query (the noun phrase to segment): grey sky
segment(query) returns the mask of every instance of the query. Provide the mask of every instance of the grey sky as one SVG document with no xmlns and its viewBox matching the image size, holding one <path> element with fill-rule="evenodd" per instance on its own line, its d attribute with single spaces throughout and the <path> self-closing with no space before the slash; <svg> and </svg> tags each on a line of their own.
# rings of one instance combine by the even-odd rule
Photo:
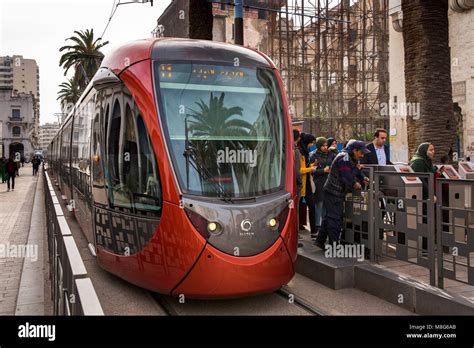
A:
<svg viewBox="0 0 474 348">
<path fill-rule="evenodd" d="M 53 114 L 61 111 L 57 99 L 58 85 L 67 79 L 63 75 L 64 71 L 59 65 L 59 48 L 65 44 L 65 39 L 72 36 L 74 30 L 94 29 L 94 35 L 98 37 L 102 34 L 112 9 L 113 0 L 0 0 L 0 56 L 9 55 L 22 55 L 26 58 L 35 59 L 40 69 L 40 86 L 41 124 L 58 120 Z M 151 37 L 151 30 L 156 26 L 156 21 L 172 0 L 155 0 L 152 8 L 150 4 L 125 4 L 119 6 L 103 38 L 111 42 L 102 50 L 105 54 L 115 47 L 127 41 Z M 121 0 L 121 2 L 127 2 L 132 0 Z"/>
</svg>

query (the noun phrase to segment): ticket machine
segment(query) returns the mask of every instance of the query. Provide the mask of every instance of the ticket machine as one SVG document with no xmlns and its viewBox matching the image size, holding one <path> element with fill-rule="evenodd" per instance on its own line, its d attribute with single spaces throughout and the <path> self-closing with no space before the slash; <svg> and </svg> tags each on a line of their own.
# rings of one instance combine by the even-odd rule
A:
<svg viewBox="0 0 474 348">
<path fill-rule="evenodd" d="M 380 191 L 384 193 L 385 196 L 405 198 L 408 199 L 416 199 L 421 200 L 423 196 L 423 185 L 421 180 L 415 176 L 396 176 L 386 175 L 388 176 L 380 175 L 379 185 Z M 405 164 L 395 164 L 397 165 L 376 166 L 375 171 L 400 172 L 412 173 L 413 171 L 409 165 Z M 413 229 L 417 229 L 417 219 L 416 221 L 417 209 L 415 206 L 406 206 L 407 218 L 407 228 Z M 422 224 L 422 203 L 418 202 L 418 222 Z M 401 201 L 395 203 L 402 209 L 403 202 Z"/>
<path fill-rule="evenodd" d="M 441 173 L 442 177 L 453 180 L 446 188 L 442 188 L 444 193 L 447 193 L 448 201 L 441 202 L 444 206 L 448 206 L 453 208 L 466 209 L 474 209 L 474 184 L 459 183 L 455 183 L 454 180 L 466 179 L 464 180 L 474 179 L 474 163 L 470 162 L 459 162 L 459 173 L 450 165 L 439 165 L 437 166 Z M 461 242 L 465 242 L 466 235 L 464 225 L 471 225 L 474 221 L 474 213 L 468 213 L 468 222 L 462 217 L 454 217 L 454 230 L 455 240 Z M 449 216 L 449 221 L 452 221 L 453 213 L 451 210 Z M 447 228 L 443 228 L 443 230 L 447 230 Z M 449 192 L 444 191 L 449 189 Z"/>
<path fill-rule="evenodd" d="M 459 174 L 461 179 L 466 180 L 474 179 L 474 163 L 465 161 L 461 161 L 458 168 Z M 470 209 L 474 209 L 474 185 L 466 185 L 465 190 L 466 208 Z"/>
<path fill-rule="evenodd" d="M 381 229 L 379 232 L 379 238 L 376 242 L 376 248 L 380 248 L 385 249 L 387 253 L 403 254 L 403 249 L 406 252 L 405 257 L 411 259 L 417 257 L 417 250 L 422 242 L 418 237 L 416 232 L 420 224 L 423 224 L 423 204 L 421 201 L 423 197 L 423 183 L 418 177 L 408 175 L 406 176 L 394 175 L 389 174 L 395 172 L 408 174 L 413 172 L 410 166 L 404 163 L 382 166 L 372 166 L 377 174 L 379 185 L 379 190 L 382 195 L 378 202 L 374 203 L 387 212 L 377 216 L 383 220 L 379 222 L 380 227 L 384 226 L 383 231 L 383 240 L 380 239 Z M 402 248 L 398 250 L 397 244 L 405 244 L 407 248 Z M 421 202 L 408 201 L 404 199 L 417 200 Z"/>
<path fill-rule="evenodd" d="M 403 184 L 400 188 L 397 197 L 403 197 L 409 199 L 415 199 L 419 200 L 423 199 L 423 185 L 421 179 L 417 177 L 413 176 L 400 177 Z M 417 229 L 417 223 L 416 218 L 418 209 L 418 223 L 422 223 L 422 203 L 418 202 L 417 207 L 411 206 L 407 206 L 406 210 L 407 214 L 407 228 L 413 229 Z M 413 171 L 411 167 L 407 165 L 394 165 L 395 171 L 405 173 L 412 173 Z"/>
</svg>

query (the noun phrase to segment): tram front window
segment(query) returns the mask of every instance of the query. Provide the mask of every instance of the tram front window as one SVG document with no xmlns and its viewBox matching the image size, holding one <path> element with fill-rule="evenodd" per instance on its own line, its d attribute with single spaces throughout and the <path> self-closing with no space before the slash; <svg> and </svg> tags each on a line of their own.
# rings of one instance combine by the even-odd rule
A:
<svg viewBox="0 0 474 348">
<path fill-rule="evenodd" d="M 281 190 L 284 183 L 284 137 L 283 106 L 276 79 L 271 69 L 199 64 L 176 64 L 155 62 L 155 84 L 159 96 L 160 114 L 171 157 L 182 191 L 190 194 L 217 197 L 251 197 Z"/>
</svg>

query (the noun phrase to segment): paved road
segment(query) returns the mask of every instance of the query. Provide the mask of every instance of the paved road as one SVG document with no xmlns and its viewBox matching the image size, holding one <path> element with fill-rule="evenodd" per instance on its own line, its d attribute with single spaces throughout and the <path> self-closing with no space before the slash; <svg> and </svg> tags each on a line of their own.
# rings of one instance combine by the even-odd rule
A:
<svg viewBox="0 0 474 348">
<path fill-rule="evenodd" d="M 32 175 L 32 170 L 31 165 L 26 165 L 20 169 L 20 176 L 16 178 L 15 187 L 15 191 L 7 192 L 7 183 L 0 183 L 0 252 L 3 252 L 0 256 L 0 315 L 15 315 L 16 305 L 20 283 L 20 279 L 24 258 L 20 257 L 3 257 L 12 255 L 11 253 L 5 254 L 6 250 L 12 251 L 16 246 L 25 244 L 28 238 L 32 210 L 35 196 L 38 177 Z"/>
</svg>

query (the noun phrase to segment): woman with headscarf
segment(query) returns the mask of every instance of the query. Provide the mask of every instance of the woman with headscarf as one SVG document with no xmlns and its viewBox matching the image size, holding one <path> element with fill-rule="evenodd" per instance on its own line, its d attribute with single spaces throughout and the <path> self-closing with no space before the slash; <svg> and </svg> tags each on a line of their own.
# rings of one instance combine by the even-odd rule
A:
<svg viewBox="0 0 474 348">
<path fill-rule="evenodd" d="M 414 172 L 427 173 L 431 173 L 435 174 L 437 172 L 436 167 L 433 166 L 432 161 L 435 154 L 435 150 L 433 144 L 427 142 L 420 144 L 415 154 L 410 161 L 410 166 Z M 428 199 L 428 179 L 424 178 L 421 178 L 423 185 L 423 199 Z"/>
<path fill-rule="evenodd" d="M 432 163 L 435 153 L 434 145 L 426 141 L 425 143 L 420 144 L 415 154 L 410 161 L 410 166 L 414 172 L 425 173 L 431 173 L 436 174 L 437 170 Z M 422 198 L 424 200 L 428 199 L 429 187 L 427 178 L 419 178 L 422 182 L 423 188 Z M 427 238 L 423 236 L 422 243 L 422 250 L 426 251 L 428 247 Z M 425 216 L 427 215 L 427 204 L 423 202 L 422 207 L 422 214 Z M 427 223 L 427 217 L 422 217 L 422 223 Z M 436 203 L 436 195 L 434 195 L 434 203 Z M 436 243 L 436 237 L 435 240 Z"/>
<path fill-rule="evenodd" d="M 299 145 L 300 157 L 300 172 L 302 184 L 301 190 L 300 192 L 302 201 L 304 199 L 309 210 L 309 214 L 310 226 L 311 234 L 316 234 L 315 208 L 314 193 L 315 189 L 314 182 L 311 177 L 311 174 L 315 172 L 317 168 L 315 163 L 310 163 L 309 150 L 314 144 L 316 140 L 314 136 L 310 134 L 306 134 L 302 133 L 301 136 Z M 303 213 L 306 214 L 306 208 Z"/>
<path fill-rule="evenodd" d="M 339 150 L 337 148 L 337 142 L 335 138 L 331 137 L 327 138 L 328 147 L 329 151 L 333 152 L 336 156 L 339 152 Z"/>
</svg>

